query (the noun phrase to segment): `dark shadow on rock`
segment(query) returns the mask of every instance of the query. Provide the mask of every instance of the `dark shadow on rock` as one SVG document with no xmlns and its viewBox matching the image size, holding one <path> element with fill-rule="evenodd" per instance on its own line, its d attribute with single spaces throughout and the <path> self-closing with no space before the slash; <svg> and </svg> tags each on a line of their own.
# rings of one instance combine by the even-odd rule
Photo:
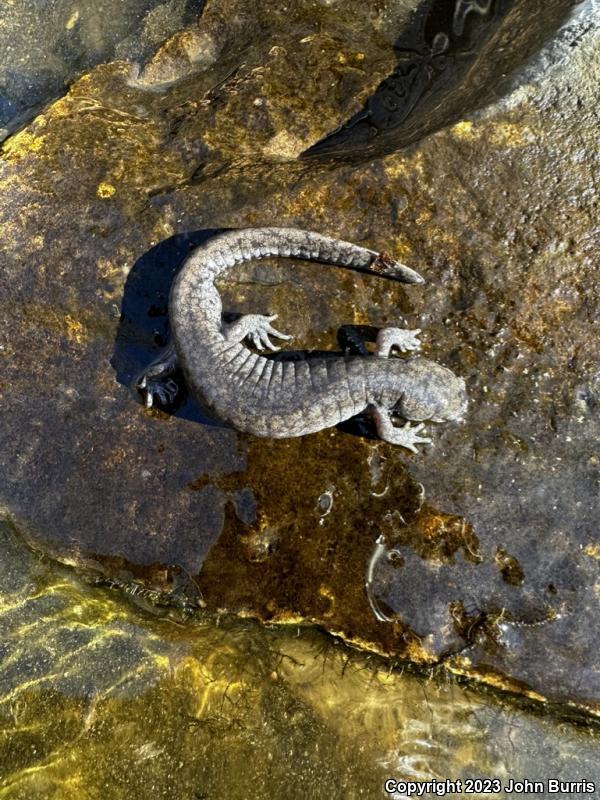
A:
<svg viewBox="0 0 600 800">
<path fill-rule="evenodd" d="M 507 75 L 533 55 L 559 26 L 575 3 L 571 0 L 476 0 L 425 0 L 416 9 L 409 25 L 396 40 L 394 47 L 398 63 L 393 72 L 383 80 L 361 110 L 339 128 L 305 151 L 302 157 L 363 158 L 367 155 L 381 155 L 420 140 L 428 134 L 458 120 L 464 115 L 498 97 L 507 84 Z"/>
<path fill-rule="evenodd" d="M 222 229 L 207 229 L 175 235 L 162 241 L 139 258 L 128 275 L 124 290 L 120 318 L 111 365 L 115 368 L 117 381 L 128 388 L 140 403 L 141 398 L 134 385 L 137 377 L 156 357 L 169 340 L 168 302 L 170 290 L 175 276 L 190 252 L 217 234 Z M 219 425 L 183 388 L 170 412 L 178 417 L 210 425 Z M 178 380 L 179 386 L 184 387 L 183 380 Z"/>
</svg>

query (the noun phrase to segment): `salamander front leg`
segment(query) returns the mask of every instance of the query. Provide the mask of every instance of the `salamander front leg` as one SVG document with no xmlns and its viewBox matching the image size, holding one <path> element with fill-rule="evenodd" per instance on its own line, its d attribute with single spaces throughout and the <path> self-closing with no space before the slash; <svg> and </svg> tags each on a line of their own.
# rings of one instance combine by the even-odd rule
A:
<svg viewBox="0 0 600 800">
<path fill-rule="evenodd" d="M 142 393 L 146 407 L 149 408 L 156 404 L 167 406 L 172 404 L 179 391 L 179 387 L 173 376 L 177 369 L 177 358 L 174 344 L 170 343 L 144 371 L 135 382 L 136 388 Z"/>
<path fill-rule="evenodd" d="M 419 349 L 421 345 L 418 339 L 418 335 L 421 331 L 421 329 L 408 330 L 394 327 L 380 329 L 377 336 L 375 354 L 380 357 L 389 357 L 392 349 L 396 347 L 401 351 L 411 351 Z"/>
<path fill-rule="evenodd" d="M 375 422 L 378 435 L 383 440 L 393 444 L 402 446 L 410 450 L 414 453 L 418 453 L 417 445 L 431 443 L 430 438 L 419 436 L 419 433 L 424 432 L 425 427 L 424 423 L 420 423 L 413 427 L 409 421 L 403 427 L 397 427 L 393 424 L 390 413 L 387 409 L 380 407 L 374 407 L 372 411 Z"/>
<path fill-rule="evenodd" d="M 223 326 L 222 330 L 226 340 L 230 342 L 240 342 L 247 338 L 256 349 L 261 350 L 268 348 L 275 351 L 280 349 L 270 341 L 269 336 L 273 336 L 282 340 L 289 340 L 293 337 L 280 332 L 274 328 L 271 324 L 277 317 L 277 315 L 261 315 L 249 314 L 243 316 L 231 324 Z"/>
</svg>

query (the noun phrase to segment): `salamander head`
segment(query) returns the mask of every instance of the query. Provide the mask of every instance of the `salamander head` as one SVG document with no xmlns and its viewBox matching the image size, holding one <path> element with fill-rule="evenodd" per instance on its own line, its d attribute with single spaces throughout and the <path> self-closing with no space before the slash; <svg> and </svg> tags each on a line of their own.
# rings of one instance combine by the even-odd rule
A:
<svg viewBox="0 0 600 800">
<path fill-rule="evenodd" d="M 430 420 L 434 422 L 457 421 L 463 418 L 467 408 L 467 397 L 464 379 L 458 377 L 447 368 L 424 358 L 414 358 L 406 362 L 406 389 L 394 408 L 395 413 L 407 420 L 414 421 Z"/>
</svg>

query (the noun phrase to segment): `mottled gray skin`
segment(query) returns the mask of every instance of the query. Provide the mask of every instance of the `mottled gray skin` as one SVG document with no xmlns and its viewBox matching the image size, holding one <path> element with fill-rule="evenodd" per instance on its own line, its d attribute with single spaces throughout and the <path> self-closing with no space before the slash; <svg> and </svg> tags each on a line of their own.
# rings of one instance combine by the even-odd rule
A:
<svg viewBox="0 0 600 800">
<path fill-rule="evenodd" d="M 238 429 L 263 437 L 283 438 L 305 435 L 335 425 L 368 409 L 373 413 L 380 438 L 416 451 L 416 444 L 431 441 L 420 435 L 425 425 L 410 426 L 410 422 L 460 420 L 466 409 L 465 382 L 443 366 L 421 357 L 406 359 L 391 356 L 391 349 L 417 350 L 419 332 L 390 327 L 380 330 L 374 355 L 282 361 L 258 355 L 242 342 L 247 338 L 256 349 L 275 348 L 268 337 L 291 339 L 271 326 L 274 316 L 246 315 L 232 324 L 223 323 L 221 301 L 214 284 L 217 277 L 241 262 L 272 256 L 291 257 L 312 260 L 376 274 L 409 283 L 423 283 L 418 273 L 374 251 L 307 231 L 283 228 L 264 228 L 226 232 L 195 250 L 185 262 L 171 290 L 169 313 L 173 342 L 143 374 L 136 385 L 145 393 L 148 407 L 158 398 L 163 404 L 173 400 L 178 388 L 172 377 L 177 365 L 182 370 L 188 387 L 206 407 Z M 407 424 L 400 428 L 392 423 L 395 416 L 403 417 Z"/>
</svg>

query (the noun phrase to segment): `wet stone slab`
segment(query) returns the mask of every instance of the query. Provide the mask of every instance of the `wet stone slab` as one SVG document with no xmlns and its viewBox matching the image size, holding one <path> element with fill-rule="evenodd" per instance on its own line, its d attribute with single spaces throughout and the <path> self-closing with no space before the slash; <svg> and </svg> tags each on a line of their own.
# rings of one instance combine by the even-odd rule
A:
<svg viewBox="0 0 600 800">
<path fill-rule="evenodd" d="M 361 108 L 394 66 L 393 42 L 407 23 L 409 9 L 381 3 L 374 15 L 294 4 L 292 23 L 267 4 L 256 11 L 242 4 L 227 18 L 210 2 L 191 38 L 182 33 L 162 48 L 141 74 L 122 61 L 101 66 L 85 76 L 26 129 L 4 143 L 1 179 L 2 355 L 1 500 L 6 514 L 32 543 L 66 561 L 95 570 L 110 583 L 161 601 L 228 611 L 278 622 L 313 622 L 353 643 L 394 658 L 437 664 L 576 714 L 598 713 L 598 438 L 598 292 L 592 275 L 598 258 L 596 121 L 599 33 L 585 5 L 539 56 L 516 76 L 505 98 L 406 149 L 363 162 L 296 158 Z M 275 312 L 300 353 L 356 347 L 385 325 L 421 327 L 424 353 L 466 379 L 471 404 L 465 425 L 430 426 L 434 445 L 415 456 L 378 440 L 368 418 L 297 440 L 270 441 L 239 435 L 185 397 L 173 414 L 143 408 L 130 383 L 166 340 L 168 287 L 185 254 L 217 229 L 276 224 L 314 229 L 393 253 L 427 277 L 424 287 L 406 287 L 313 264 L 260 262 L 238 271 L 219 287 L 228 314 Z"/>
</svg>

